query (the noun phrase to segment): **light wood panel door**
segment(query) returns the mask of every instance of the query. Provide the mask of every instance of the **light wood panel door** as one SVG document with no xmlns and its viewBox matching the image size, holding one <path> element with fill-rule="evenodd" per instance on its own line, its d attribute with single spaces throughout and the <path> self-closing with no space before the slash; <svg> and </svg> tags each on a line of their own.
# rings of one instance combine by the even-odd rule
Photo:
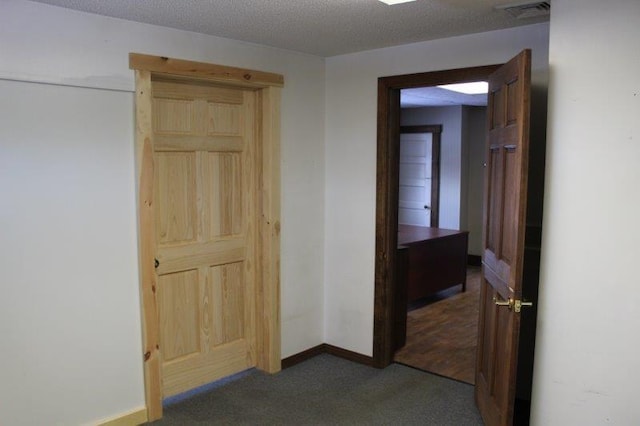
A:
<svg viewBox="0 0 640 426">
<path fill-rule="evenodd" d="M 280 89 L 285 83 L 282 75 L 252 70 L 143 54 L 130 53 L 128 66 L 136 72 L 136 158 L 143 352 L 147 416 L 150 421 L 162 418 L 162 401 L 164 397 L 252 366 L 269 373 L 277 373 L 281 369 L 279 267 L 280 213 Z"/>
<path fill-rule="evenodd" d="M 513 419 L 520 331 L 522 291 L 526 219 L 529 148 L 529 121 L 531 52 L 527 49 L 489 76 L 487 160 L 485 175 L 484 244 L 480 308 L 479 336 L 477 357 L 475 398 L 485 423 L 490 426 L 512 424 Z"/>
<path fill-rule="evenodd" d="M 171 396 L 256 365 L 256 318 L 255 311 L 257 191 L 255 131 L 256 93 L 250 89 L 223 88 L 203 82 L 184 82 L 167 79 L 153 79 L 152 84 L 153 101 L 154 181 L 157 294 L 163 396 Z"/>
</svg>

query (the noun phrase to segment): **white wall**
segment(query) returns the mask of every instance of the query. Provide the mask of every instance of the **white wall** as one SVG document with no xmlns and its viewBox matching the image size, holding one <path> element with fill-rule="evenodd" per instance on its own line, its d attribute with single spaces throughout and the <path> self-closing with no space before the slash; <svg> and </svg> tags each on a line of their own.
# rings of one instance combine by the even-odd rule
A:
<svg viewBox="0 0 640 426">
<path fill-rule="evenodd" d="M 401 125 L 429 125 L 442 124 L 440 163 L 440 191 L 439 228 L 461 230 L 461 202 L 462 172 L 461 168 L 462 158 L 462 106 L 447 106 L 443 107 L 408 108 L 401 110 Z"/>
<path fill-rule="evenodd" d="M 376 130 L 377 78 L 384 76 L 503 63 L 525 48 L 533 48 L 533 79 L 537 84 L 546 85 L 548 44 L 548 23 L 374 50 L 328 58 L 326 62 L 326 174 L 325 313 L 326 342 L 367 355 L 372 355 L 373 324 L 375 228 Z"/>
<path fill-rule="evenodd" d="M 141 366 L 141 348 L 137 283 L 138 273 L 134 187 L 130 184 L 135 173 L 131 145 L 133 97 L 130 93 L 0 81 L 0 136 L 2 154 L 0 160 L 0 220 L 2 224 L 0 322 L 2 341 L 2 362 L 0 366 L 0 424 L 79 424 L 98 417 L 144 405 Z M 94 411 L 99 400 L 100 410 Z"/>
<path fill-rule="evenodd" d="M 282 102 L 282 352 L 285 357 L 323 342 L 324 168 L 324 59 L 320 58 L 203 35 L 113 19 L 20 0 L 0 0 L 0 25 L 1 135 L 2 251 L 0 255 L 0 326 L 4 349 L 0 366 L 0 424 L 74 424 L 90 422 L 140 407 L 144 402 L 143 392 L 137 269 L 133 158 L 133 73 L 128 68 L 128 52 L 155 54 L 281 73 L 285 79 Z M 104 90 L 25 83 L 16 80 L 110 89 Z"/>
<path fill-rule="evenodd" d="M 545 202 L 540 293 L 534 378 L 532 424 L 548 426 L 561 425 L 640 425 L 640 372 L 640 307 L 640 293 L 638 276 L 640 197 L 640 63 L 640 2 L 633 0 L 600 1 L 596 0 L 554 0 L 551 19 L 549 113 Z"/>
</svg>

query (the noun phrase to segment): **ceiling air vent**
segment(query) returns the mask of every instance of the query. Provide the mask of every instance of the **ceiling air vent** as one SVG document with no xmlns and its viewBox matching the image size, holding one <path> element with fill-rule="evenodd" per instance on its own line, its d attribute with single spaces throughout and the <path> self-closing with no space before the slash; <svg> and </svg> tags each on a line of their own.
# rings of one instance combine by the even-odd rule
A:
<svg viewBox="0 0 640 426">
<path fill-rule="evenodd" d="M 537 2 L 523 2 L 508 4 L 500 6 L 495 6 L 495 9 L 502 10 L 507 12 L 517 19 L 524 19 L 549 16 L 551 7 L 550 1 L 539 1 Z"/>
</svg>

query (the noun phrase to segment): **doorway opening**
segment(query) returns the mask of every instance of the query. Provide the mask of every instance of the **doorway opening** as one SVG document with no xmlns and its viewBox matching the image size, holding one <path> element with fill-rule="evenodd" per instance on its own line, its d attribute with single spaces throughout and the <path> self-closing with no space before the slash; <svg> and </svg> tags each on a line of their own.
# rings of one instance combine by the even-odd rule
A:
<svg viewBox="0 0 640 426">
<path fill-rule="evenodd" d="M 485 160 L 487 89 L 487 82 L 474 82 L 463 85 L 424 87 L 401 90 L 398 227 L 399 231 L 399 245 L 409 244 L 406 249 L 408 259 L 406 275 L 398 281 L 406 284 L 406 332 L 399 331 L 402 338 L 394 355 L 395 362 L 471 384 L 475 383 L 475 365 L 480 287 L 480 260 L 482 252 L 483 182 L 483 164 Z M 436 129 L 437 133 L 418 133 L 429 129 Z M 442 226 L 439 220 L 441 198 L 442 202 Z"/>
<path fill-rule="evenodd" d="M 378 119 L 376 228 L 375 291 L 373 360 L 376 367 L 385 367 L 392 362 L 395 351 L 403 342 L 406 324 L 406 299 L 398 295 L 400 288 L 398 284 L 398 241 L 398 206 L 400 150 L 399 146 L 401 119 L 400 97 L 402 89 L 407 89 L 486 80 L 500 65 L 485 66 L 380 78 L 378 85 Z M 439 226 L 443 227 L 442 205 L 439 211 Z"/>
</svg>

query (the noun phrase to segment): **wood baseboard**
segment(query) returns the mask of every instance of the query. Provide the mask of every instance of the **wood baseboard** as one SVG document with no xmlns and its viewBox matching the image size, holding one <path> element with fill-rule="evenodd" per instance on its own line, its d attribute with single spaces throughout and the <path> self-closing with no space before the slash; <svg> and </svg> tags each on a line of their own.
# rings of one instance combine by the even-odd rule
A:
<svg viewBox="0 0 640 426">
<path fill-rule="evenodd" d="M 301 352 L 282 359 L 281 364 L 281 368 L 284 369 L 291 367 L 312 358 L 325 352 L 324 348 L 324 344 L 320 344 Z"/>
<path fill-rule="evenodd" d="M 98 426 L 135 426 L 140 425 L 146 423 L 148 419 L 147 414 L 147 410 L 145 406 L 141 408 L 135 409 L 126 413 L 118 415 L 109 419 L 103 420 L 97 423 Z"/>
<path fill-rule="evenodd" d="M 281 363 L 282 369 L 288 368 L 312 358 L 318 355 L 325 353 L 365 365 L 373 366 L 373 358 L 369 356 L 364 355 L 329 344 L 324 343 L 308 349 L 304 351 L 282 359 Z"/>
<path fill-rule="evenodd" d="M 324 344 L 325 350 L 326 353 L 349 360 L 355 362 L 369 366 L 373 366 L 373 357 L 360 354 L 360 353 L 355 352 L 338 347 L 328 344 Z"/>
</svg>

